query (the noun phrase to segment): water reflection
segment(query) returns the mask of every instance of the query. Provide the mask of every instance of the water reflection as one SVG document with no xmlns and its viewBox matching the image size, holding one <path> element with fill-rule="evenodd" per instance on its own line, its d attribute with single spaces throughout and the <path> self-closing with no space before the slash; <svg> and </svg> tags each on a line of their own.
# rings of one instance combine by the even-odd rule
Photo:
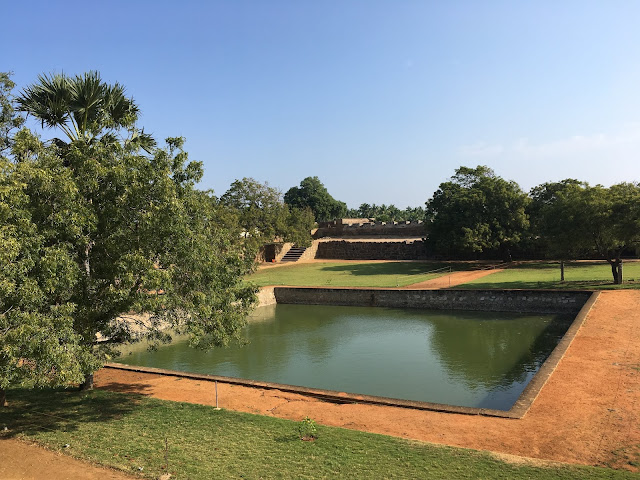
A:
<svg viewBox="0 0 640 480">
<path fill-rule="evenodd" d="M 204 352 L 189 348 L 182 339 L 155 352 L 134 349 L 120 360 L 124 363 L 195 372 L 207 373 L 342 391 L 458 405 L 508 409 L 564 333 L 568 325 L 567 319 L 550 315 L 534 316 L 473 312 L 451 312 L 379 308 L 295 305 L 277 305 L 258 309 L 249 319 L 243 336 L 249 344 Z"/>
</svg>

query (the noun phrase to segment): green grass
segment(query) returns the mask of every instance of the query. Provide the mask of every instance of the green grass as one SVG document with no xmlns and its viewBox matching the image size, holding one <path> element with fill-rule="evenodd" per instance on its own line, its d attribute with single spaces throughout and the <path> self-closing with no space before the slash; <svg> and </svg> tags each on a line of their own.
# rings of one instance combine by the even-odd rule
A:
<svg viewBox="0 0 640 480">
<path fill-rule="evenodd" d="M 454 272 L 475 267 L 474 263 L 456 262 L 378 262 L 374 263 L 352 262 L 323 262 L 264 268 L 246 279 L 259 286 L 274 285 L 309 286 L 378 287 L 401 287 L 446 275 L 448 271 L 436 273 L 426 273 L 434 270 L 451 266 Z M 626 261 L 624 265 L 624 284 L 613 286 L 610 265 L 605 262 L 568 262 L 565 267 L 565 282 L 561 283 L 559 262 L 527 262 L 454 288 L 479 289 L 511 289 L 515 288 L 532 289 L 613 289 L 640 288 L 640 261 Z"/>
<path fill-rule="evenodd" d="M 318 439 L 314 442 L 302 442 L 298 436 L 298 422 L 223 410 L 217 411 L 210 407 L 165 401 L 139 396 L 102 391 L 84 392 L 57 390 L 9 390 L 11 407 L 1 410 L 0 427 L 7 426 L 9 430 L 0 434 L 29 440 L 69 455 L 151 478 L 168 472 L 176 479 L 245 478 L 302 478 L 362 478 L 533 479 L 617 479 L 638 478 L 633 473 L 605 468 L 570 466 L 540 467 L 504 463 L 486 453 L 458 448 L 442 447 L 385 436 L 329 427 L 318 426 Z"/>
<path fill-rule="evenodd" d="M 450 266 L 446 263 L 434 262 L 378 262 L 374 263 L 334 262 L 323 262 L 263 268 L 246 279 L 259 286 L 274 285 L 305 286 L 334 286 L 357 287 L 389 287 L 404 286 L 438 277 L 449 272 L 427 273 L 434 270 Z"/>
<path fill-rule="evenodd" d="M 608 263 L 574 262 L 565 264 L 565 282 L 560 282 L 560 268 L 559 263 L 530 262 L 515 266 L 457 287 L 455 288 L 478 289 L 616 289 L 640 288 L 640 261 L 625 262 L 623 267 L 624 281 L 623 285 L 613 285 L 611 269 Z"/>
</svg>

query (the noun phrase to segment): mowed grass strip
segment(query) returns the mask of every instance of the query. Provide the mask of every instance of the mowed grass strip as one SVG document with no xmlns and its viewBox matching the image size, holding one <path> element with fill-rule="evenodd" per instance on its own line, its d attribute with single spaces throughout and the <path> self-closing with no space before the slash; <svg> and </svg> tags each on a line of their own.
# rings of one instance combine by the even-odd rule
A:
<svg viewBox="0 0 640 480">
<path fill-rule="evenodd" d="M 141 396 L 102 391 L 85 392 L 58 390 L 9 390 L 10 407 L 2 409 L 2 425 L 9 427 L 0 436 L 23 438 L 75 457 L 126 471 L 148 478 L 156 478 L 168 472 L 175 479 L 243 478 L 247 479 L 388 478 L 506 479 L 630 479 L 638 476 L 629 472 L 597 467 L 565 466 L 542 467 L 505 463 L 484 452 L 439 446 L 338 428 L 318 426 L 318 439 L 313 442 L 299 440 L 298 422 L 223 410 L 216 411 L 211 407 L 158 400 Z"/>
<path fill-rule="evenodd" d="M 358 262 L 319 262 L 317 263 L 305 263 L 263 268 L 254 274 L 247 277 L 247 280 L 259 286 L 276 285 L 301 286 L 311 286 L 376 287 L 391 287 L 404 286 L 438 277 L 447 274 L 448 270 L 430 274 L 434 270 L 450 267 L 449 263 L 435 262 L 374 262 L 370 263 Z"/>
<path fill-rule="evenodd" d="M 571 262 L 565 263 L 565 281 L 560 283 L 560 262 L 529 262 L 507 268 L 501 271 L 456 287 L 466 289 L 619 289 L 640 288 L 640 261 L 628 261 L 623 264 L 624 281 L 622 285 L 614 285 L 610 265 L 605 262 Z"/>
</svg>

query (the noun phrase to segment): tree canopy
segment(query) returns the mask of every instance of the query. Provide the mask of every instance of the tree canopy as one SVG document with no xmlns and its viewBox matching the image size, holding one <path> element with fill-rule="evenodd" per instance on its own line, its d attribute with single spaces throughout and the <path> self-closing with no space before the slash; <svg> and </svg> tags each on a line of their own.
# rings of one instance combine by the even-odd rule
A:
<svg viewBox="0 0 640 480">
<path fill-rule="evenodd" d="M 262 245 L 278 240 L 296 243 L 301 246 L 307 246 L 311 244 L 311 231 L 314 223 L 313 216 L 309 208 L 302 209 L 288 206 L 283 202 L 281 192 L 265 183 L 260 183 L 253 178 L 246 178 L 234 181 L 230 187 L 220 199 L 221 204 L 236 211 L 243 230 L 242 234 L 253 253 Z"/>
<path fill-rule="evenodd" d="M 17 99 L 18 109 L 40 120 L 42 127 L 57 129 L 61 130 L 71 142 L 95 143 L 99 141 L 108 142 L 118 141 L 116 135 L 122 130 L 126 131 L 125 143 L 131 143 L 148 151 L 156 144 L 152 137 L 136 127 L 139 113 L 139 108 L 131 98 L 126 97 L 124 87 L 118 83 L 110 84 L 103 82 L 99 73 L 94 70 L 80 75 L 69 77 L 64 74 L 40 75 L 37 83 L 27 87 Z"/>
<path fill-rule="evenodd" d="M 12 91 L 15 85 L 11 78 L 10 72 L 0 72 L 0 155 L 4 155 L 10 147 L 11 137 L 10 133 L 15 129 L 20 127 L 24 123 L 24 119 L 20 116 L 16 114 L 15 100 L 13 96 Z"/>
<path fill-rule="evenodd" d="M 530 193 L 531 202 L 528 206 L 532 234 L 536 236 L 536 241 L 551 255 L 564 260 L 575 259 L 588 253 L 592 247 L 591 239 L 581 233 L 587 218 L 587 212 L 584 206 L 584 191 L 589 187 L 586 183 L 573 179 L 567 179 L 559 182 L 550 182 L 542 184 L 533 188 Z"/>
<path fill-rule="evenodd" d="M 332 197 L 317 176 L 312 177 L 308 177 L 302 180 L 299 187 L 293 187 L 286 192 L 284 196 L 284 202 L 292 207 L 304 209 L 305 208 L 310 208 L 316 221 L 328 221 L 346 216 L 347 211 L 347 207 L 345 203 L 337 200 Z"/>
<path fill-rule="evenodd" d="M 401 210 L 392 204 L 388 205 L 383 204 L 381 205 L 363 203 L 356 209 L 348 209 L 347 216 L 355 218 L 375 218 L 375 220 L 384 222 L 399 221 L 423 221 L 425 217 L 425 210 L 421 207 L 414 208 L 410 207 Z"/>
<path fill-rule="evenodd" d="M 525 211 L 528 199 L 515 182 L 502 179 L 486 166 L 479 166 L 475 168 L 459 167 L 450 181 L 442 183 L 431 199 L 426 204 L 426 213 L 430 223 L 428 227 L 428 243 L 435 252 L 449 256 L 475 254 L 490 251 L 498 252 L 506 259 L 510 259 L 512 248 L 519 243 L 528 225 L 528 220 Z"/>
<path fill-rule="evenodd" d="M 550 253 L 564 259 L 595 255 L 608 261 L 611 266 L 614 283 L 622 283 L 622 255 L 624 251 L 640 244 L 640 186 L 636 183 L 620 183 L 607 188 L 599 185 L 592 186 L 574 179 L 569 179 L 559 182 L 546 183 L 532 189 L 530 212 L 533 233 Z"/>
<path fill-rule="evenodd" d="M 202 164 L 189 160 L 181 138 L 168 138 L 164 148 L 155 147 L 147 154 L 151 142 L 135 142 L 140 133 L 131 118 L 122 123 L 127 129 L 124 138 L 112 135 L 116 120 L 105 114 L 87 115 L 87 131 L 79 127 L 80 136 L 68 136 L 68 142 L 44 143 L 26 128 L 12 135 L 10 156 L 0 158 L 0 255 L 3 267 L 0 271 L 0 373 L 0 394 L 10 385 L 52 385 L 91 380 L 91 373 L 115 353 L 114 347 L 146 336 L 154 341 L 169 341 L 165 326 L 189 335 L 192 345 L 203 348 L 225 344 L 237 335 L 255 299 L 255 290 L 241 279 L 252 265 L 235 230 L 225 227 L 212 195 L 194 188 L 202 173 Z M 65 111 L 79 114 L 69 97 L 61 94 L 60 104 L 70 103 Z M 40 110 L 30 111 L 24 100 L 19 106 L 29 114 L 40 115 Z M 114 92 L 114 86 L 100 84 L 99 92 Z M 22 97 L 38 89 L 30 86 Z M 44 125 L 57 126 L 53 118 Z M 138 111 L 132 100 L 129 111 Z"/>
</svg>

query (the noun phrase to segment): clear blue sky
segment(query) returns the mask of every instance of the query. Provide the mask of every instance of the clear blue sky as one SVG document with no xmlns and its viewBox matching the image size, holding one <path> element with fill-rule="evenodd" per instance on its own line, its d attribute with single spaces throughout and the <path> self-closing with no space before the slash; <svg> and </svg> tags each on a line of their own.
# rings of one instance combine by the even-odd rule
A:
<svg viewBox="0 0 640 480">
<path fill-rule="evenodd" d="M 100 71 L 105 80 L 124 84 L 143 110 L 141 125 L 158 138 L 183 135 L 191 158 L 205 162 L 203 185 L 221 195 L 234 179 L 249 176 L 286 191 L 305 177 L 318 175 L 333 196 L 356 208 L 362 202 L 420 207 L 459 165 L 487 164 L 501 177 L 517 181 L 525 191 L 540 183 L 570 177 L 601 184 L 640 180 L 640 1 L 483 1 L 333 0 L 123 1 L 107 2 L 28 0 L 2 3 L 3 37 L 0 47 L 0 71 L 12 70 L 19 89 L 35 81 L 39 73 Z"/>
</svg>

